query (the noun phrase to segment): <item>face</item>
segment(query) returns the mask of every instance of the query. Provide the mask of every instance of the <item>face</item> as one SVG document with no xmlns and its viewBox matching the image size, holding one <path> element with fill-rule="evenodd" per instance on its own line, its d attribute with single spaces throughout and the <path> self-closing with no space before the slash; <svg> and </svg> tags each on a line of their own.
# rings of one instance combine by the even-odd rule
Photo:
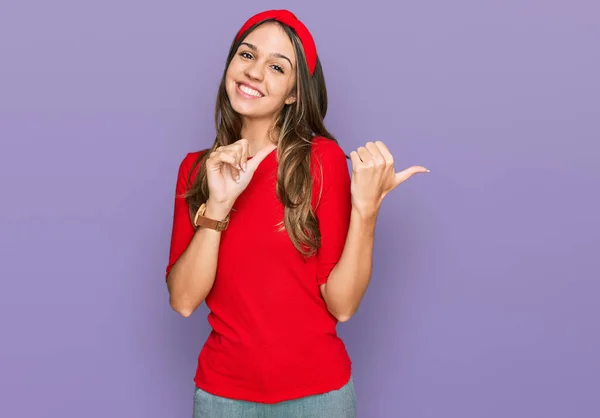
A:
<svg viewBox="0 0 600 418">
<path fill-rule="evenodd" d="M 296 74 L 296 58 L 293 45 L 288 36 L 280 26 L 272 21 L 260 26 L 248 35 L 239 47 L 227 70 L 225 78 L 226 91 L 233 109 L 243 117 L 253 119 L 272 119 L 280 112 L 284 105 L 295 103 L 294 90 Z"/>
</svg>

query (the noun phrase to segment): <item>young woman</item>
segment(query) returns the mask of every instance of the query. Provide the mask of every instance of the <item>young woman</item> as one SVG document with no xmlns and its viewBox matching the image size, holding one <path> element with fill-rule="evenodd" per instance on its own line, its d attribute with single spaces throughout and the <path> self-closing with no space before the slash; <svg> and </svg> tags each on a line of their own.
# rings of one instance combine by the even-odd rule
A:
<svg viewBox="0 0 600 418">
<path fill-rule="evenodd" d="M 171 307 L 186 318 L 204 301 L 210 310 L 208 321 L 213 329 L 200 353 L 195 378 L 194 417 L 311 417 L 343 418 L 355 416 L 355 400 L 350 358 L 336 331 L 337 321 L 346 322 L 356 312 L 370 279 L 374 230 L 379 207 L 385 195 L 412 175 L 429 170 L 417 165 L 395 174 L 393 158 L 383 142 L 370 142 L 351 153 L 352 179 L 348 169 L 346 155 L 323 124 L 328 102 L 322 69 L 311 33 L 293 14 L 285 10 L 271 10 L 254 15 L 241 27 L 231 46 L 216 102 L 216 137 L 210 150 L 190 153 L 181 161 L 177 181 L 170 255 L 166 271 Z"/>
</svg>

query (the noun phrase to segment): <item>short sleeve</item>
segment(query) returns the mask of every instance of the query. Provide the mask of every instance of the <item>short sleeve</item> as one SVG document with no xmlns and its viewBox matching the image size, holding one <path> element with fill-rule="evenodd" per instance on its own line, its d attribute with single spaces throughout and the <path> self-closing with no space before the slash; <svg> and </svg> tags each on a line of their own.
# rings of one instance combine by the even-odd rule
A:
<svg viewBox="0 0 600 418">
<path fill-rule="evenodd" d="M 321 246 L 317 252 L 317 281 L 318 285 L 326 283 L 331 272 L 340 259 L 345 245 L 349 227 L 351 211 L 351 200 L 350 177 L 347 159 L 343 151 L 335 141 L 323 138 L 315 140 L 314 149 L 314 154 L 316 158 L 314 170 L 315 180 L 316 208 L 315 212 L 318 219 L 321 236 Z"/>
<path fill-rule="evenodd" d="M 195 232 L 189 213 L 189 207 L 184 196 L 187 191 L 189 174 L 194 161 L 198 157 L 198 153 L 188 153 L 180 164 L 177 177 L 175 189 L 173 218 L 172 221 L 172 228 L 168 261 L 165 278 L 167 279 L 172 267 L 187 248 L 193 237 Z"/>
</svg>

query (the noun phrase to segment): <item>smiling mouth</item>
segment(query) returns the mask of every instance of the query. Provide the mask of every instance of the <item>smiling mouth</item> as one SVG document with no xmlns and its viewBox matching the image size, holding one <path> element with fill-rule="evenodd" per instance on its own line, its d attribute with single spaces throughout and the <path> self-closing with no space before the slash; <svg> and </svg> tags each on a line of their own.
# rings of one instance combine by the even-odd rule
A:
<svg viewBox="0 0 600 418">
<path fill-rule="evenodd" d="M 237 83 L 238 89 L 245 94 L 254 97 L 258 98 L 262 98 L 264 95 L 258 91 L 240 83 Z"/>
</svg>

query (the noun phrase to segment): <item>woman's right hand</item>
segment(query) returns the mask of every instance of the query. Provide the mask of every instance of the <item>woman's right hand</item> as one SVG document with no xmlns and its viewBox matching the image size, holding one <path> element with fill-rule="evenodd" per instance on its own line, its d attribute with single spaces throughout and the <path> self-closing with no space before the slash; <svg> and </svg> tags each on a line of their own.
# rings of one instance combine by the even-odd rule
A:
<svg viewBox="0 0 600 418">
<path fill-rule="evenodd" d="M 206 164 L 210 206 L 217 206 L 224 212 L 228 213 L 237 198 L 248 185 L 254 173 L 259 165 L 269 153 L 277 147 L 272 143 L 257 152 L 255 156 L 248 160 L 248 139 L 241 139 L 235 143 L 225 146 L 221 146 L 211 153 L 205 164 Z"/>
</svg>

